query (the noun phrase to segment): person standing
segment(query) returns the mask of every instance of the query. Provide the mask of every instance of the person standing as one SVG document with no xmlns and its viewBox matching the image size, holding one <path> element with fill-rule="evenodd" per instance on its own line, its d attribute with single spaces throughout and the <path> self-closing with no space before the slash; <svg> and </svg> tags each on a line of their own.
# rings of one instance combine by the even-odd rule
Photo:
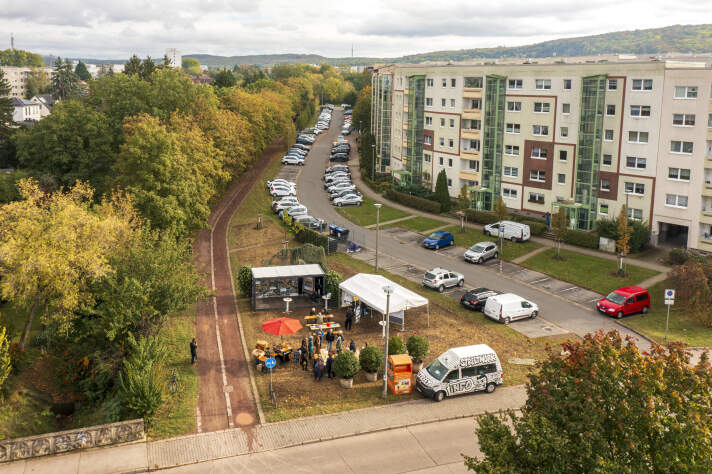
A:
<svg viewBox="0 0 712 474">
<path fill-rule="evenodd" d="M 351 330 L 353 321 L 354 314 L 353 310 L 350 308 L 347 310 L 345 322 L 344 326 L 345 330 Z"/>
<path fill-rule="evenodd" d="M 333 363 L 334 359 L 333 356 L 333 352 L 329 352 L 329 353 L 325 366 L 327 374 L 328 379 L 336 377 L 333 371 Z"/>
<path fill-rule="evenodd" d="M 327 350 L 330 354 L 332 351 L 332 346 L 335 339 L 335 337 L 332 330 L 330 329 L 329 329 L 325 337 L 327 345 Z"/>
<path fill-rule="evenodd" d="M 551 219 L 551 214 L 548 212 L 546 212 L 545 215 L 545 221 L 547 229 L 550 229 Z"/>
<path fill-rule="evenodd" d="M 307 339 L 308 347 L 308 354 L 309 360 L 313 359 L 315 347 L 314 346 L 314 339 L 312 335 L 310 334 Z"/>
<path fill-rule="evenodd" d="M 321 339 L 319 336 L 315 336 L 317 337 L 314 337 L 314 353 L 317 358 L 320 356 L 321 344 Z"/>
<path fill-rule="evenodd" d="M 349 349 L 350 351 L 355 353 L 357 351 L 357 347 L 355 341 L 353 340 L 352 339 L 349 345 Z"/>
<path fill-rule="evenodd" d="M 317 357 L 316 368 L 316 379 L 317 381 L 321 381 L 324 372 L 325 366 L 324 362 L 321 357 Z"/>
<path fill-rule="evenodd" d="M 195 338 L 193 338 L 190 343 L 191 363 L 191 365 L 194 365 L 196 360 L 197 360 L 197 343 Z"/>
<path fill-rule="evenodd" d="M 314 316 L 316 315 L 316 311 L 315 307 L 312 307 L 310 311 L 309 316 Z"/>
<path fill-rule="evenodd" d="M 341 334 L 339 334 L 336 339 L 336 352 L 337 354 L 341 353 L 342 349 L 343 339 L 343 335 Z"/>
</svg>

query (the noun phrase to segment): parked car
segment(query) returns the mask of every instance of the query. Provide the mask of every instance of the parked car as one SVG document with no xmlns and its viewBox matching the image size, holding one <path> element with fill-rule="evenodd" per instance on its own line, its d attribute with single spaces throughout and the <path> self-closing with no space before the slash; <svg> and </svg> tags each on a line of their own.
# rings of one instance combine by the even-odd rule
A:
<svg viewBox="0 0 712 474">
<path fill-rule="evenodd" d="M 277 213 L 286 209 L 288 209 L 295 206 L 300 205 L 299 201 L 298 201 L 295 196 L 294 199 L 287 200 L 278 202 L 272 207 L 274 212 Z"/>
<path fill-rule="evenodd" d="M 301 149 L 308 152 L 310 150 L 310 146 L 308 145 L 298 143 L 294 143 L 296 144 L 292 145 L 292 148 Z"/>
<path fill-rule="evenodd" d="M 308 210 L 306 206 L 300 205 L 295 206 L 291 207 L 286 211 L 289 216 L 293 218 L 299 216 L 306 215 L 308 214 Z"/>
<path fill-rule="evenodd" d="M 272 190 L 270 190 L 270 195 L 274 197 L 281 197 L 292 196 L 296 195 L 296 191 L 288 188 L 276 188 Z"/>
<path fill-rule="evenodd" d="M 336 191 L 354 190 L 355 186 L 352 184 L 345 182 L 343 183 L 339 183 L 329 187 L 328 189 L 329 193 L 338 192 Z"/>
<path fill-rule="evenodd" d="M 488 298 L 494 296 L 501 294 L 500 292 L 484 288 L 476 288 L 468 291 L 462 296 L 460 301 L 463 306 L 469 309 L 480 311 L 482 311 Z"/>
<path fill-rule="evenodd" d="M 484 233 L 493 237 L 499 237 L 499 230 L 500 226 L 504 226 L 504 233 L 503 238 L 515 242 L 519 241 L 520 242 L 527 241 L 531 236 L 529 225 L 511 221 L 502 221 L 489 224 L 484 226 Z"/>
<path fill-rule="evenodd" d="M 471 263 L 476 263 L 480 264 L 489 259 L 494 258 L 498 258 L 498 249 L 497 245 L 491 242 L 480 242 L 473 245 L 463 254 L 463 259 Z"/>
<path fill-rule="evenodd" d="M 345 163 L 349 161 L 349 160 L 348 156 L 338 156 L 336 157 L 332 157 L 328 160 L 331 162 L 336 163 Z"/>
<path fill-rule="evenodd" d="M 341 191 L 335 191 L 334 193 L 330 193 L 330 200 L 332 201 L 337 198 L 345 196 L 349 194 L 354 194 L 360 197 L 361 193 L 357 190 L 343 190 Z"/>
<path fill-rule="evenodd" d="M 266 182 L 268 188 L 275 186 L 273 185 L 281 184 L 292 187 L 296 186 L 296 183 L 283 179 L 279 178 Z"/>
<path fill-rule="evenodd" d="M 447 231 L 436 231 L 426 238 L 423 242 L 423 247 L 430 249 L 437 249 L 449 246 L 454 245 L 454 238 L 453 234 Z"/>
<path fill-rule="evenodd" d="M 332 165 L 325 170 L 325 174 L 334 172 L 339 171 L 350 171 L 348 165 L 341 165 L 335 164 L 337 165 Z"/>
<path fill-rule="evenodd" d="M 614 316 L 619 320 L 625 315 L 641 312 L 645 314 L 650 310 L 650 296 L 648 290 L 637 286 L 629 286 L 617 289 L 598 301 L 596 306 L 599 311 L 610 316 Z"/>
<path fill-rule="evenodd" d="M 307 215 L 299 215 L 294 218 L 295 221 L 304 226 L 311 229 L 319 231 L 323 231 L 326 227 L 326 223 L 324 220 L 320 219 Z"/>
<path fill-rule="evenodd" d="M 536 318 L 539 313 L 538 305 L 514 294 L 509 293 L 494 296 L 487 298 L 484 308 L 483 313 L 488 317 L 502 323 L 507 324 L 515 320 L 527 318 Z"/>
<path fill-rule="evenodd" d="M 442 293 L 446 288 L 455 287 L 462 287 L 464 284 L 464 276 L 459 273 L 441 268 L 434 268 L 424 274 L 423 285 L 430 288 L 435 289 Z"/>
<path fill-rule="evenodd" d="M 353 205 L 356 206 L 360 206 L 363 202 L 363 197 L 353 194 L 348 194 L 344 196 L 336 198 L 332 202 L 338 207 Z"/>
<path fill-rule="evenodd" d="M 282 158 L 282 164 L 303 166 L 304 165 L 304 161 L 303 159 L 288 155 Z"/>
<path fill-rule="evenodd" d="M 289 185 L 285 184 L 278 183 L 271 186 L 270 185 L 269 191 L 271 192 L 278 189 L 285 189 L 291 191 L 295 194 L 296 192 L 296 186 Z"/>
</svg>

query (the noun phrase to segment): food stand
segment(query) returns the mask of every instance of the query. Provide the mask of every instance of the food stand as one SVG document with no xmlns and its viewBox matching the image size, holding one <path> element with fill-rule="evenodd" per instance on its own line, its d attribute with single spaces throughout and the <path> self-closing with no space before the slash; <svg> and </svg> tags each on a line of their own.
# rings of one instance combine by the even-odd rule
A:
<svg viewBox="0 0 712 474">
<path fill-rule="evenodd" d="M 394 395 L 407 394 L 412 393 L 413 385 L 412 362 L 411 358 L 406 354 L 400 354 L 396 355 L 390 355 L 388 358 L 387 381 L 388 388 Z"/>
<path fill-rule="evenodd" d="M 314 306 L 324 292 L 325 284 L 325 273 L 319 264 L 306 264 L 304 265 L 296 265 L 261 267 L 252 268 L 252 310 L 271 310 L 284 308 L 283 298 L 288 297 L 292 298 L 291 307 L 296 309 Z"/>
</svg>

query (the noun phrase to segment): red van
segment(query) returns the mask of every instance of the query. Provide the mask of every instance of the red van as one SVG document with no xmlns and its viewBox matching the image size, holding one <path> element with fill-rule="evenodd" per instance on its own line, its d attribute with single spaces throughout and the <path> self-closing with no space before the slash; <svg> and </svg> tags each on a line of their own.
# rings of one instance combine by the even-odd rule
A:
<svg viewBox="0 0 712 474">
<path fill-rule="evenodd" d="M 647 313 L 650 307 L 650 296 L 648 290 L 635 286 L 629 286 L 614 290 L 607 296 L 597 302 L 597 309 L 601 312 L 611 316 L 615 315 L 619 319 L 626 315 L 640 312 Z"/>
</svg>

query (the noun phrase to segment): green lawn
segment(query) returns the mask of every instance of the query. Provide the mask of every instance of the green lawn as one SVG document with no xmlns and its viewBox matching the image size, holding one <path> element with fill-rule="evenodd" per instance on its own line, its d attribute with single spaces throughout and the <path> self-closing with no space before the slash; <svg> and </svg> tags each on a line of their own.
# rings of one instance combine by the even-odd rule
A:
<svg viewBox="0 0 712 474">
<path fill-rule="evenodd" d="M 455 239 L 456 245 L 468 248 L 474 244 L 483 241 L 490 241 L 499 243 L 497 238 L 485 235 L 481 230 L 466 227 L 464 233 L 460 231 L 460 226 L 453 226 L 443 229 L 453 233 Z M 504 241 L 504 248 L 500 252 L 500 257 L 507 261 L 513 260 L 536 249 L 541 247 L 541 245 L 532 241 L 518 242 Z"/>
<path fill-rule="evenodd" d="M 360 226 L 366 226 L 376 224 L 376 208 L 372 205 L 376 202 L 364 196 L 363 204 L 361 206 L 337 207 L 336 209 L 339 214 L 350 221 Z M 380 222 L 384 222 L 408 216 L 409 213 L 384 205 L 380 208 Z"/>
<path fill-rule="evenodd" d="M 562 250 L 561 254 L 564 260 L 557 260 L 553 258 L 556 254 L 556 250 L 552 248 L 536 255 L 524 261 L 521 265 L 549 275 L 558 279 L 570 282 L 579 286 L 593 290 L 604 295 L 617 288 L 637 284 L 659 273 L 656 271 L 630 265 L 626 266 L 627 276 L 622 278 L 616 275 L 617 261 L 609 260 L 569 251 Z"/>
<path fill-rule="evenodd" d="M 443 221 L 421 216 L 416 216 L 416 217 L 384 226 L 382 228 L 401 227 L 418 232 L 422 232 L 449 224 Z"/>
<path fill-rule="evenodd" d="M 626 325 L 644 334 L 657 342 L 662 343 L 665 335 L 665 324 L 667 309 L 664 303 L 663 293 L 665 288 L 672 288 L 669 282 L 661 282 L 650 288 L 651 298 L 651 308 L 648 314 L 638 314 L 624 318 L 621 322 Z M 695 320 L 678 304 L 671 307 L 669 322 L 668 341 L 681 341 L 690 346 L 697 346 L 712 347 L 712 328 L 704 326 Z"/>
</svg>

